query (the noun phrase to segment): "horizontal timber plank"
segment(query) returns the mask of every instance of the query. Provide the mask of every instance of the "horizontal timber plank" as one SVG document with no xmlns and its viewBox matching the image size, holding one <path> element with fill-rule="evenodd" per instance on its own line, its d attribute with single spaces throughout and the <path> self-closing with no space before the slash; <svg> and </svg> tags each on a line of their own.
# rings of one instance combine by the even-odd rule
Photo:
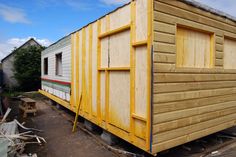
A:
<svg viewBox="0 0 236 157">
<path fill-rule="evenodd" d="M 222 73 L 218 74 L 214 74 L 212 70 L 212 74 L 195 74 L 194 71 L 191 73 L 190 74 L 186 72 L 187 73 L 181 73 L 183 72 L 177 73 L 154 73 L 154 83 L 168 83 L 189 82 L 195 82 L 218 81 L 236 81 L 236 75 L 235 73 L 229 74 L 224 74 L 223 71 L 224 71 L 223 69 Z M 190 69 L 189 69 L 188 72 L 192 70 Z M 182 68 L 181 70 L 183 70 Z"/>
<path fill-rule="evenodd" d="M 178 92 L 168 93 L 158 94 L 154 94 L 154 98 L 153 102 L 156 103 L 171 102 L 184 100 L 200 98 L 210 97 L 214 96 L 218 96 L 226 94 L 231 94 L 236 93 L 236 89 L 235 87 L 232 87 L 228 88 L 213 89 L 201 90 L 194 91 Z"/>
<path fill-rule="evenodd" d="M 164 43 L 175 44 L 175 36 L 171 34 L 169 34 L 158 32 L 154 32 L 154 42 L 160 42 Z"/>
<path fill-rule="evenodd" d="M 216 36 L 215 38 L 216 44 L 218 44 L 223 45 L 224 43 L 224 39 L 222 37 Z"/>
<path fill-rule="evenodd" d="M 216 51 L 223 52 L 223 45 L 219 44 L 216 44 Z"/>
<path fill-rule="evenodd" d="M 170 34 L 175 35 L 176 28 L 174 24 L 173 25 L 165 23 L 159 22 L 154 22 L 154 30 L 158 30 L 158 32 L 160 32 Z"/>
<path fill-rule="evenodd" d="M 235 120 L 236 114 L 236 113 L 217 118 L 207 121 L 204 122 L 191 125 L 177 129 L 176 129 L 169 131 L 157 134 L 153 136 L 153 143 L 159 143 L 170 140 L 175 138 L 180 137 L 184 135 L 186 135 L 202 130 L 219 125 L 219 124 L 226 123 L 230 121 Z"/>
<path fill-rule="evenodd" d="M 218 66 L 223 66 L 223 59 L 216 59 L 215 61 L 215 65 Z"/>
<path fill-rule="evenodd" d="M 153 68 L 154 73 L 187 73 L 191 74 L 191 73 L 214 74 L 236 74 L 236 69 L 223 69 L 221 63 L 215 63 L 220 65 L 215 65 L 215 67 L 213 68 L 196 68 L 180 67 L 176 67 L 176 65 L 175 64 L 165 63 L 154 63 Z M 153 53 L 157 53 L 159 52 L 155 52 Z M 165 53 L 167 52 L 162 52 Z M 171 54 L 173 53 L 168 53 Z"/>
<path fill-rule="evenodd" d="M 177 92 L 191 91 L 198 90 L 216 89 L 225 88 L 236 87 L 236 81 L 217 81 L 215 82 L 200 82 L 176 83 L 160 83 L 154 84 L 154 92 L 155 94 L 160 93 Z"/>
<path fill-rule="evenodd" d="M 226 102 L 205 106 L 193 108 L 182 110 L 170 112 L 159 114 L 155 114 L 153 118 L 153 124 L 158 124 L 166 122 L 169 122 L 175 120 L 189 117 L 193 116 L 207 113 L 216 111 L 221 110 L 228 108 L 236 107 L 236 101 L 228 101 L 230 102 Z"/>
<path fill-rule="evenodd" d="M 180 1 L 171 1 L 161 0 L 157 0 L 159 1 L 173 6 L 177 6 L 178 8 L 182 8 L 182 9 L 190 11 L 199 15 L 201 15 L 205 17 L 207 17 L 214 20 L 227 24 L 232 26 L 236 26 L 236 23 L 233 21 L 229 19 L 227 19 L 224 17 L 218 16 L 207 11 L 203 11 L 203 10 L 184 3 Z"/>
<path fill-rule="evenodd" d="M 154 116 L 155 114 L 171 112 L 176 111 L 193 108 L 209 105 L 221 103 L 229 101 L 236 101 L 236 93 L 234 94 L 232 94 L 219 96 L 204 98 L 187 100 L 179 101 L 168 103 L 162 103 L 154 104 Z"/>
<path fill-rule="evenodd" d="M 206 121 L 216 118 L 224 116 L 231 114 L 236 113 L 236 107 L 232 107 L 234 108 L 229 108 L 221 110 L 208 113 L 194 116 L 180 119 L 164 123 L 158 124 L 153 126 L 153 134 L 159 133 L 172 130 L 183 127 Z"/>
<path fill-rule="evenodd" d="M 153 151 L 156 152 L 161 152 L 161 151 L 169 149 L 182 144 L 192 141 L 197 139 L 208 135 L 230 127 L 235 126 L 235 120 L 234 120 L 224 123 L 205 129 L 186 135 L 169 140 L 161 143 L 153 144 L 152 147 Z"/>
<path fill-rule="evenodd" d="M 216 51 L 216 58 L 219 59 L 223 59 L 223 57 L 224 53 L 222 52 L 220 52 Z"/>
<path fill-rule="evenodd" d="M 236 27 L 214 20 L 211 19 L 203 16 L 199 16 L 199 15 L 194 13 L 190 11 L 184 10 L 184 9 L 173 6 L 168 5 L 160 2 L 155 1 L 154 4 L 154 10 L 169 14 L 175 16 L 188 20 L 189 20 L 206 25 L 216 28 L 226 31 L 234 33 L 236 33 Z"/>
<path fill-rule="evenodd" d="M 191 28 L 193 28 L 213 33 L 218 37 L 224 38 L 223 37 L 226 33 L 229 36 L 235 37 L 236 36 L 235 34 L 230 32 L 226 32 L 221 29 L 219 29 L 199 23 L 194 21 L 188 20 L 165 13 L 156 11 L 154 11 L 154 26 L 156 22 L 160 23 L 164 23 L 170 25 L 178 25 L 185 26 Z M 162 31 L 163 28 L 161 27 L 154 27 L 154 31 Z"/>
<path fill-rule="evenodd" d="M 155 42 L 154 41 L 153 49 L 154 47 L 154 51 L 163 52 L 171 53 L 175 54 L 176 48 L 176 46 L 172 44 L 163 43 Z"/>
<path fill-rule="evenodd" d="M 154 26 L 155 26 L 156 23 L 160 23 L 158 24 L 164 23 L 170 25 L 174 25 L 178 24 L 186 26 L 198 28 L 202 30 L 206 30 L 210 32 L 216 32 L 217 35 L 222 36 L 223 36 L 222 30 L 214 28 L 214 27 L 209 26 L 192 21 L 188 20 L 165 13 L 157 11 L 154 11 Z M 162 31 L 163 27 L 154 27 L 154 28 L 155 31 Z M 176 27 L 175 28 L 176 30 Z"/>
<path fill-rule="evenodd" d="M 161 53 L 154 53 L 154 57 L 153 60 L 154 62 L 165 63 L 169 63 L 174 64 L 176 61 L 176 55 L 175 54 Z"/>
</svg>

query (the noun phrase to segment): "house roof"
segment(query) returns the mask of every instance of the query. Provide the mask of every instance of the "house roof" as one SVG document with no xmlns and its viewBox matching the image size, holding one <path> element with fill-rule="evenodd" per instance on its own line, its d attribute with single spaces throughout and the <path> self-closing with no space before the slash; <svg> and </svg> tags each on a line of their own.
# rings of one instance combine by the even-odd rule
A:
<svg viewBox="0 0 236 157">
<path fill-rule="evenodd" d="M 23 44 L 21 46 L 14 50 L 4 58 L 0 61 L 3 63 L 4 61 L 5 60 L 9 57 L 17 52 L 17 50 L 21 49 L 23 47 L 31 41 L 35 42 L 38 46 L 42 47 L 43 46 L 39 44 L 34 38 L 31 38 Z"/>
<path fill-rule="evenodd" d="M 209 6 L 196 1 L 197 0 L 177 0 L 179 1 L 192 6 L 200 9 L 204 11 L 206 11 L 216 15 L 230 20 L 236 23 L 236 17 L 235 17 L 224 12 L 217 9 L 213 8 Z M 125 6 L 130 4 L 132 2 L 128 2 L 130 3 L 124 4 L 124 5 L 117 8 L 110 12 L 108 12 L 108 13 L 93 21 L 89 23 L 83 27 L 80 27 L 82 28 L 76 30 L 69 34 L 61 38 L 60 39 L 49 46 L 46 48 L 48 48 L 56 44 L 65 38 L 78 31 L 86 27 L 90 24 L 95 22 L 109 14 L 110 14 L 121 8 L 125 7 Z M 129 0 L 132 1 L 134 0 Z"/>
</svg>

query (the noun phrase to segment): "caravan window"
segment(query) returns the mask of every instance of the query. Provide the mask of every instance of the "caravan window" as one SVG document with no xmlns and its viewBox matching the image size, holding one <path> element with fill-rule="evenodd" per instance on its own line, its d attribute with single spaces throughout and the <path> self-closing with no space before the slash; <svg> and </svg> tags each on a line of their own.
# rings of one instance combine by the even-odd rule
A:
<svg viewBox="0 0 236 157">
<path fill-rule="evenodd" d="M 56 75 L 61 76 L 62 76 L 62 53 L 58 53 L 60 54 L 56 54 Z"/>
<path fill-rule="evenodd" d="M 48 58 L 44 58 L 44 75 L 48 75 Z"/>
</svg>

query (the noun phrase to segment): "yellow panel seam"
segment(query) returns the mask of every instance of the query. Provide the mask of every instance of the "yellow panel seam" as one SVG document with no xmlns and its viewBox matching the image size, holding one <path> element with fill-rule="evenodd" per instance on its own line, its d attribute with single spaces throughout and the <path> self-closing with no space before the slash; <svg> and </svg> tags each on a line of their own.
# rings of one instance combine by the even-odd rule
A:
<svg viewBox="0 0 236 157">
<path fill-rule="evenodd" d="M 93 42 L 92 44 L 93 32 L 93 28 L 91 23 L 89 33 L 89 111 L 91 118 L 92 116 L 92 48 L 93 44 L 92 46 Z"/>
<path fill-rule="evenodd" d="M 102 122 L 101 113 L 101 96 L 100 92 L 101 88 L 101 75 L 99 71 L 97 71 L 97 109 L 98 124 L 102 125 L 101 124 Z M 97 70 L 101 67 L 101 38 L 100 40 L 99 36 L 101 33 L 101 22 L 102 21 L 98 20 L 97 25 L 97 35 L 98 33 L 97 42 Z"/>
<path fill-rule="evenodd" d="M 109 88 L 110 84 L 109 79 L 109 71 L 105 70 L 105 82 L 106 80 L 105 87 L 105 115 L 106 127 L 108 130 L 109 118 Z M 109 32 L 110 28 L 110 15 L 107 15 L 106 18 L 106 31 Z M 110 38 L 107 39 L 110 40 Z"/>
<path fill-rule="evenodd" d="M 133 44 L 136 38 L 136 18 L 136 3 L 137 2 L 133 1 L 131 3 L 131 24 L 130 41 L 130 140 L 133 144 L 134 140 L 135 128 L 134 124 L 134 120 L 133 115 L 135 111 L 135 47 L 134 49 Z"/>
<path fill-rule="evenodd" d="M 75 102 L 74 101 L 74 34 L 72 34 L 71 37 L 71 94 L 70 103 L 71 109 L 73 107 Z"/>
</svg>

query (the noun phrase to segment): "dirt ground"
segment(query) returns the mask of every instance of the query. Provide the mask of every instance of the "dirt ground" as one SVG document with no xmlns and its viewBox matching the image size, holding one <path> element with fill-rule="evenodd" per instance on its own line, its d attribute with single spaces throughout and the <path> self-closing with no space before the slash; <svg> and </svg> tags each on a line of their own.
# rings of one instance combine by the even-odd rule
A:
<svg viewBox="0 0 236 157">
<path fill-rule="evenodd" d="M 49 104 L 48 101 L 42 100 L 41 99 L 37 101 L 38 112 L 36 116 L 30 115 L 26 118 L 18 117 L 21 122 L 26 122 L 25 126 L 35 128 L 43 130 L 43 132 L 38 134 L 46 139 L 47 143 L 41 146 L 37 145 L 29 145 L 25 148 L 27 153 L 36 153 L 40 157 L 111 157 L 124 156 L 109 150 L 97 140 L 85 131 L 80 129 L 76 132 L 72 134 L 72 124 L 71 120 L 73 120 L 74 114 L 67 110 L 62 107 L 58 108 L 55 106 Z M 232 134 L 236 133 L 236 128 L 232 128 L 232 129 L 212 135 L 185 145 L 174 148 L 168 151 L 163 152 L 157 155 L 160 157 L 209 157 L 213 156 L 220 157 L 236 157 L 236 136 L 232 135 Z M 121 140 L 116 147 L 122 150 L 125 150 L 146 156 L 151 156 L 146 154 L 133 146 Z M 93 132 L 93 135 L 100 139 L 99 132 Z M 18 113 L 17 109 L 14 109 L 12 117 L 16 116 Z M 15 102 L 16 107 L 19 102 Z M 211 152 L 215 152 L 212 155 Z"/>
<path fill-rule="evenodd" d="M 44 132 L 38 134 L 46 139 L 47 143 L 41 146 L 36 145 L 32 146 L 28 146 L 26 150 L 30 153 L 36 153 L 40 157 L 96 157 L 113 157 L 118 156 L 110 151 L 107 150 L 103 147 L 95 142 L 92 137 L 81 130 L 79 130 L 75 133 L 72 133 L 72 123 L 64 118 L 61 114 L 47 104 L 39 100 L 37 104 L 38 110 L 38 114 L 34 117 L 27 117 L 26 122 L 27 127 L 32 127 L 40 129 L 44 131 Z"/>
</svg>

